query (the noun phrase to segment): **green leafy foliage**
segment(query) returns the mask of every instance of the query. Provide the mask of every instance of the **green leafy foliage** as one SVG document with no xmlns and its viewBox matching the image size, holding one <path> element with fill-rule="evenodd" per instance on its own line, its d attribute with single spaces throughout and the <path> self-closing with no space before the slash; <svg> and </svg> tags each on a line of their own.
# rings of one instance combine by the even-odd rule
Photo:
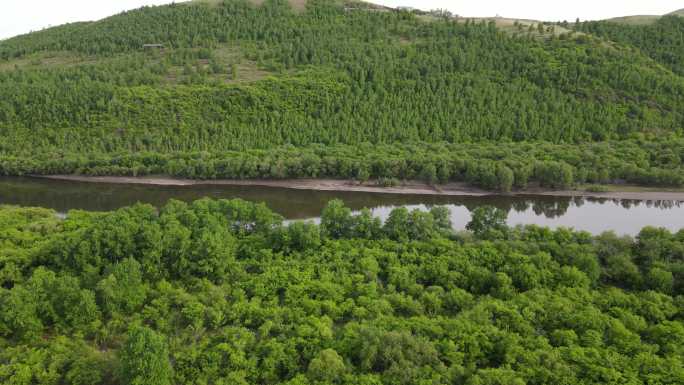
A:
<svg viewBox="0 0 684 385">
<path fill-rule="evenodd" d="M 168 357 L 168 349 L 163 338 L 152 330 L 145 327 L 134 327 L 128 334 L 125 344 L 121 351 L 121 362 L 122 378 L 125 383 L 133 385 L 167 385 L 171 384 L 172 371 Z"/>
<path fill-rule="evenodd" d="M 511 182 L 509 170 L 513 172 L 512 188 L 519 189 L 541 185 L 547 188 L 567 189 L 578 183 L 599 183 L 626 182 L 639 185 L 666 186 L 684 186 L 684 174 L 680 159 L 684 159 L 684 139 L 665 137 L 651 142 L 636 140 L 575 145 L 556 145 L 548 143 L 504 144 L 469 144 L 425 143 L 406 145 L 399 144 L 376 146 L 370 144 L 325 146 L 319 145 L 302 148 L 288 146 L 264 150 L 231 151 L 213 154 L 204 152 L 164 154 L 148 153 L 101 155 L 38 155 L 30 160 L 20 156 L 0 156 L 0 175 L 56 174 L 107 175 L 141 176 L 163 174 L 184 178 L 206 179 L 311 178 L 356 178 L 363 170 L 382 187 L 394 187 L 400 184 L 399 179 L 420 179 L 422 170 L 435 167 L 440 182 L 463 182 L 486 189 L 507 191 Z"/>
<path fill-rule="evenodd" d="M 467 224 L 466 228 L 471 231 L 477 236 L 481 238 L 500 238 L 504 236 L 506 229 L 507 231 L 506 224 L 508 214 L 506 211 L 490 206 L 481 206 L 472 211 L 472 220 Z"/>
<path fill-rule="evenodd" d="M 49 210 L 0 207 L 0 268 L 8 273 L 0 290 L 0 379 L 3 384 L 324 384 L 573 384 L 680 384 L 683 379 L 684 233 L 646 227 L 636 238 L 528 226 L 511 228 L 501 222 L 506 213 L 484 208 L 473 213 L 474 235 L 451 230 L 448 210 L 437 206 L 425 212 L 396 209 L 383 224 L 366 210 L 352 213 L 339 200 L 329 203 L 320 225 L 298 222 L 287 223 L 260 204 L 205 199 L 188 204 L 172 201 L 158 210 L 144 204 L 105 213 L 70 211 L 62 220 Z"/>
<path fill-rule="evenodd" d="M 637 48 L 656 61 L 663 64 L 679 75 L 684 75 L 684 17 L 672 15 L 667 15 L 658 19 L 654 24 L 634 25 L 605 21 L 585 22 L 575 27 L 579 30 L 604 37 L 619 43 Z"/>
<path fill-rule="evenodd" d="M 526 186 L 529 179 L 551 188 L 567 188 L 584 179 L 605 179 L 608 183 L 629 174 L 633 183 L 653 185 L 682 185 L 683 79 L 677 65 L 682 54 L 681 17 L 665 17 L 652 27 L 615 27 L 606 23 L 581 25 L 588 33 L 575 37 L 553 35 L 547 39 L 513 35 L 497 29 L 495 24 L 405 11 L 392 11 L 336 1 L 309 0 L 304 10 L 293 11 L 286 0 L 270 0 L 259 6 L 243 0 L 195 2 L 137 9 L 96 22 L 72 24 L 0 41 L 0 173 L 16 175 L 27 172 L 138 175 L 154 171 L 192 178 L 330 177 L 393 182 L 409 176 L 432 184 L 464 180 L 484 188 L 505 191 Z M 420 154 L 474 160 L 482 166 L 472 166 L 465 175 L 434 161 L 411 165 L 412 153 L 395 156 L 411 168 L 408 176 L 393 168 L 378 170 L 369 157 L 380 159 L 393 154 L 388 148 L 403 145 L 430 147 Z M 332 159 L 363 145 L 364 153 L 342 169 L 317 167 L 315 163 L 294 170 L 300 160 L 295 154 L 323 145 Z M 593 142 L 606 143 L 617 152 L 637 146 L 648 154 L 636 160 L 625 153 L 620 165 L 598 152 L 602 165 L 578 170 Z M 521 156 L 524 164 L 490 164 L 490 155 L 476 143 L 495 144 L 520 155 L 531 147 L 543 147 L 533 156 Z M 260 150 L 290 154 L 281 159 L 268 158 L 253 166 L 251 157 Z M 148 43 L 164 44 L 162 52 L 142 49 Z M 215 159 L 215 164 L 196 165 L 197 157 Z M 617 46 L 595 37 L 593 33 L 620 41 Z M 656 152 L 653 148 L 667 145 L 669 152 Z M 566 150 L 562 157 L 555 154 L 556 145 Z"/>
</svg>

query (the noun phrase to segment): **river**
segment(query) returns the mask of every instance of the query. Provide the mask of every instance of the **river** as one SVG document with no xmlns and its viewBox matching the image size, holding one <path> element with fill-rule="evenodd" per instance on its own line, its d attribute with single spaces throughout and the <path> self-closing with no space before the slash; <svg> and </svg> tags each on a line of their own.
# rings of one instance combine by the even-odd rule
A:
<svg viewBox="0 0 684 385">
<path fill-rule="evenodd" d="M 620 234 L 636 235 L 644 226 L 665 227 L 675 232 L 684 227 L 684 202 L 674 201 L 651 201 L 540 196 L 499 196 L 495 195 L 482 197 L 384 194 L 359 192 L 298 190 L 272 187 L 203 185 L 191 186 L 160 186 L 96 183 L 65 181 L 17 177 L 2 177 L 0 181 L 0 204 L 46 207 L 62 213 L 75 209 L 98 211 L 106 211 L 141 202 L 159 207 L 171 199 L 190 201 L 206 197 L 227 199 L 239 198 L 255 202 L 263 202 L 287 219 L 317 219 L 322 209 L 330 199 L 341 198 L 349 208 L 356 210 L 366 207 L 372 210 L 375 215 L 386 218 L 392 208 L 399 206 L 424 209 L 434 205 L 446 205 L 451 211 L 455 229 L 463 229 L 470 219 L 470 211 L 481 205 L 492 205 L 509 211 L 508 225 L 535 224 L 554 228 L 562 226 L 588 231 L 595 234 L 610 230 Z"/>
</svg>

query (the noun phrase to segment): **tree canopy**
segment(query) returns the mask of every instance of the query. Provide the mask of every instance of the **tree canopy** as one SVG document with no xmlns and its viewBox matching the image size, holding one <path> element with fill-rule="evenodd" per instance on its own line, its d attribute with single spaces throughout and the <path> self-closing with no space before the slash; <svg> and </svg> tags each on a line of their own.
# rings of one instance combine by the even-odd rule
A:
<svg viewBox="0 0 684 385">
<path fill-rule="evenodd" d="M 331 202 L 323 214 L 322 225 L 298 222 L 286 223 L 264 206 L 247 202 L 203 199 L 189 204 L 173 201 L 158 209 L 143 204 L 103 213 L 71 211 L 64 218 L 47 209 L 1 207 L 0 215 L 0 382 L 8 384 L 355 384 L 562 384 L 680 384 L 684 379 L 684 233 L 645 227 L 636 238 L 528 226 L 511 228 L 489 220 L 498 231 L 479 233 L 454 233 L 443 208 L 420 211 L 395 210 L 384 224 L 366 212 L 349 212 L 341 202 Z M 474 224 L 493 212 L 490 208 L 474 214 Z M 340 220 L 345 226 L 331 228 L 330 222 Z"/>
<path fill-rule="evenodd" d="M 16 175 L 25 170 L 36 173 L 80 172 L 126 175 L 157 167 L 172 175 L 185 174 L 189 160 L 201 153 L 229 164 L 192 171 L 191 177 L 231 176 L 246 160 L 226 160 L 231 152 L 309 150 L 321 145 L 334 153 L 365 145 L 366 156 L 386 157 L 385 146 L 449 144 L 461 151 L 477 144 L 496 144 L 518 154 L 531 143 L 547 149 L 541 156 L 526 157 L 524 169 L 501 163 L 475 177 L 478 186 L 505 191 L 523 186 L 529 177 L 547 187 L 566 188 L 581 179 L 562 163 L 529 171 L 537 161 L 558 161 L 553 145 L 569 148 L 607 142 L 619 151 L 636 145 L 649 155 L 641 163 L 624 165 L 601 159 L 601 167 L 587 169 L 609 173 L 603 183 L 622 180 L 623 168 L 638 169 L 639 177 L 630 179 L 632 183 L 681 186 L 684 79 L 678 66 L 684 50 L 681 39 L 682 18 L 670 15 L 651 27 L 621 27 L 608 23 L 587 23 L 576 27 L 581 33 L 525 33 L 500 30 L 494 22 L 477 22 L 441 14 L 379 8 L 357 3 L 323 0 L 308 0 L 304 10 L 293 10 L 286 0 L 268 0 L 258 7 L 246 0 L 195 2 L 137 9 L 96 22 L 71 24 L 0 41 L 0 166 L 0 172 Z M 411 172 L 431 184 L 450 180 L 456 172 L 440 169 L 440 164 L 426 163 Z M 269 176 L 292 176 L 288 160 L 263 162 Z M 383 178 L 369 161 L 357 161 L 354 178 Z M 307 173 L 347 178 L 349 171 L 311 169 Z M 132 165 L 120 158 L 145 153 L 148 159 Z M 489 160 L 486 151 L 471 152 L 477 162 Z M 437 156 L 454 157 L 449 148 L 439 146 Z M 142 48 L 151 42 L 165 45 L 162 51 Z M 573 154 L 574 159 L 560 159 L 572 166 L 584 157 Z M 166 164 L 168 157 L 182 157 L 180 164 Z M 672 148 L 663 153 L 650 150 L 665 145 Z M 388 171 L 389 177 L 402 179 L 400 172 Z"/>
</svg>

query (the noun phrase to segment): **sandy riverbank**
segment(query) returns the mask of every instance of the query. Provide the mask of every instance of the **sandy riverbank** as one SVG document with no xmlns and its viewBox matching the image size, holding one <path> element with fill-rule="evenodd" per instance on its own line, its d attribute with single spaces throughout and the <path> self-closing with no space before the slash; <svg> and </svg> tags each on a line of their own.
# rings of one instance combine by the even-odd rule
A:
<svg viewBox="0 0 684 385">
<path fill-rule="evenodd" d="M 236 186 L 253 186 L 272 187 L 305 190 L 361 192 L 395 194 L 463 196 L 509 195 L 528 196 L 536 195 L 578 197 L 589 197 L 615 199 L 646 200 L 667 200 L 684 201 L 684 190 L 659 191 L 654 189 L 629 186 L 613 186 L 614 191 L 602 192 L 592 192 L 581 190 L 569 190 L 557 191 L 542 189 L 532 189 L 505 194 L 474 188 L 462 183 L 452 183 L 444 185 L 433 186 L 417 181 L 409 181 L 395 187 L 381 187 L 371 184 L 360 184 L 356 181 L 329 179 L 296 179 L 274 180 L 196 180 L 157 176 L 133 177 L 100 176 L 62 175 L 52 175 L 48 176 L 35 176 L 39 178 L 68 181 L 120 184 L 134 184 L 164 186 L 225 185 Z"/>
</svg>

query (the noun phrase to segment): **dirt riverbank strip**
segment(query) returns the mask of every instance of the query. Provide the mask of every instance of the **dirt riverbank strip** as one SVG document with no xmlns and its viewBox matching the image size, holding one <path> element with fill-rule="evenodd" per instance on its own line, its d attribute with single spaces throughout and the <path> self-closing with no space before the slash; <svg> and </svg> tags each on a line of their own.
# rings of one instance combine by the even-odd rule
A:
<svg viewBox="0 0 684 385">
<path fill-rule="evenodd" d="M 36 175 L 32 177 L 47 179 L 78 182 L 164 186 L 222 185 L 231 186 L 254 186 L 304 190 L 360 192 L 374 193 L 424 195 L 467 196 L 507 195 L 514 196 L 555 196 L 639 200 L 661 200 L 684 201 L 684 190 L 659 191 L 654 189 L 628 186 L 611 186 L 615 191 L 599 192 L 592 192 L 581 190 L 565 190 L 559 191 L 543 189 L 530 189 L 523 191 L 512 192 L 507 194 L 474 188 L 462 183 L 451 183 L 443 185 L 433 186 L 417 181 L 409 181 L 394 187 L 383 187 L 370 184 L 360 184 L 356 181 L 329 179 L 294 179 L 272 180 L 198 180 L 175 178 L 162 176 L 129 177 L 107 176 L 53 175 Z"/>
</svg>

